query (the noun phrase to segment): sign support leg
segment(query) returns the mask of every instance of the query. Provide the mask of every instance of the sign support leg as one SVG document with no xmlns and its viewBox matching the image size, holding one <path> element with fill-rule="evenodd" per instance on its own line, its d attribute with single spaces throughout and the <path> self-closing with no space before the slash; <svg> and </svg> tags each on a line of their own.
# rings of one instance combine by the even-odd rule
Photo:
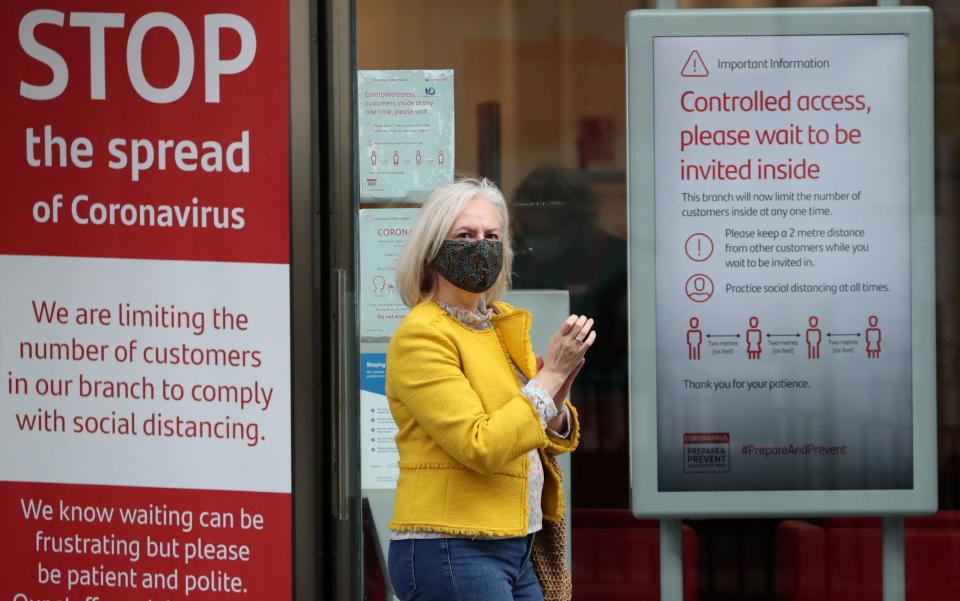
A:
<svg viewBox="0 0 960 601">
<path fill-rule="evenodd" d="M 883 601 L 905 601 L 904 537 L 904 520 L 902 516 L 883 518 L 882 550 L 883 554 Z"/>
<path fill-rule="evenodd" d="M 682 601 L 683 597 L 682 531 L 682 521 L 678 519 L 660 519 L 660 601 Z"/>
</svg>

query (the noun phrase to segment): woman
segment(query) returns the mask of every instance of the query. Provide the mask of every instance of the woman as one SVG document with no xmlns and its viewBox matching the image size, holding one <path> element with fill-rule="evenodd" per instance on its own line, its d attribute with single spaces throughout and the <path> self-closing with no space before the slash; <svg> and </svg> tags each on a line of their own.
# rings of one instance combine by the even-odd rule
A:
<svg viewBox="0 0 960 601">
<path fill-rule="evenodd" d="M 596 336 L 591 318 L 572 315 L 557 330 L 543 359 L 533 355 L 529 335 L 531 314 L 498 301 L 509 285 L 512 256 L 507 209 L 502 194 L 490 181 L 465 179 L 437 190 L 428 198 L 398 263 L 397 282 L 402 298 L 412 310 L 398 328 L 388 347 L 386 394 L 398 428 L 399 472 L 388 563 L 391 581 L 400 601 L 415 599 L 425 601 L 507 601 L 544 599 L 530 560 L 534 534 L 544 526 L 544 520 L 562 521 L 564 512 L 560 476 L 547 456 L 574 450 L 580 433 L 575 410 L 569 403 L 554 403 L 565 398 Z"/>
</svg>

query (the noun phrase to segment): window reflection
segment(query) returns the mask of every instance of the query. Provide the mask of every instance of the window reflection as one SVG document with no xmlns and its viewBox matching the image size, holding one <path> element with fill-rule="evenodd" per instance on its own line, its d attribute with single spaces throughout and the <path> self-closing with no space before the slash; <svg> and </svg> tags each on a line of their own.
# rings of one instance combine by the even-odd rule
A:
<svg viewBox="0 0 960 601">
<path fill-rule="evenodd" d="M 497 175 L 510 203 L 516 243 L 514 287 L 528 289 L 567 289 L 573 312 L 595 316 L 599 338 L 573 392 L 584 425 L 580 449 L 573 456 L 573 540 L 575 599 L 652 599 L 657 592 L 657 523 L 633 519 L 628 512 L 626 229 L 624 71 L 623 18 L 627 10 L 653 7 L 654 2 L 607 0 L 499 0 L 391 2 L 387 0 L 357 0 L 358 69 L 454 68 L 456 75 L 456 171 Z M 907 585 L 909 601 L 959 598 L 955 566 L 960 558 L 960 474 L 960 277 L 958 267 L 960 136 L 960 2 L 909 2 L 932 5 L 935 14 L 936 184 L 938 335 L 938 398 L 940 515 L 907 521 Z M 685 524 L 685 597 L 707 601 L 880 599 L 880 528 L 878 519 L 784 520 L 697 520 Z M 871 1 L 680 1 L 680 8 L 872 6 Z M 479 108 L 496 104 L 497 148 L 484 147 L 485 114 Z"/>
<path fill-rule="evenodd" d="M 566 289 L 570 292 L 571 313 L 594 317 L 598 337 L 590 351 L 588 359 L 574 385 L 574 398 L 583 421 L 592 425 L 584 434 L 578 451 L 572 455 L 573 469 L 577 483 L 573 490 L 574 505 L 582 507 L 624 507 L 628 506 L 627 468 L 625 446 L 627 435 L 627 299 L 626 242 L 603 231 L 597 224 L 598 208 L 589 184 L 582 174 L 567 168 L 542 165 L 525 176 L 511 197 L 510 206 L 517 252 L 514 265 L 513 287 L 523 289 Z M 589 483 L 590 474 L 602 474 L 603 482 Z"/>
</svg>

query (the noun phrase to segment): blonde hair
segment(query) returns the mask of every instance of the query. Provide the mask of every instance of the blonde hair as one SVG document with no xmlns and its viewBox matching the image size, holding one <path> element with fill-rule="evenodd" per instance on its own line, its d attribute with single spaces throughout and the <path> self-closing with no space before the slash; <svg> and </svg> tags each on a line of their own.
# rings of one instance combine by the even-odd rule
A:
<svg viewBox="0 0 960 601">
<path fill-rule="evenodd" d="M 513 256 L 509 228 L 509 217 L 505 199 L 495 183 L 487 179 L 464 178 L 433 191 L 424 203 L 411 235 L 398 260 L 396 272 L 396 283 L 402 301 L 410 308 L 423 301 L 432 297 L 436 283 L 436 276 L 431 264 L 454 222 L 470 201 L 478 197 L 485 199 L 494 207 L 500 217 L 501 225 L 500 239 L 503 244 L 503 267 L 495 283 L 484 295 L 488 302 L 498 301 L 509 288 Z"/>
</svg>

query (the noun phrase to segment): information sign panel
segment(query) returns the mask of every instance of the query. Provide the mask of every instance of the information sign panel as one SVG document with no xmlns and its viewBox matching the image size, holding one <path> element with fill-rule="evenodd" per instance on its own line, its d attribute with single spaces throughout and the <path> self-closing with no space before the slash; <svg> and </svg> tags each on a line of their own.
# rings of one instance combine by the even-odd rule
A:
<svg viewBox="0 0 960 601">
<path fill-rule="evenodd" d="M 361 488 L 365 490 L 378 489 L 394 489 L 399 475 L 398 459 L 399 455 L 395 441 L 397 430 L 396 424 L 391 414 L 385 393 L 386 373 L 386 353 L 377 353 L 363 352 L 360 356 L 361 369 L 360 373 L 361 449 Z"/>
<path fill-rule="evenodd" d="M 0 207 L 0 427 L 0 599 L 290 599 L 292 592 L 289 199 L 288 6 L 247 0 L 218 4 L 165 0 L 148 3 L 94 0 L 82 4 L 31 0 L 0 5 L 3 33 L 0 156 L 5 192 Z"/>
<path fill-rule="evenodd" d="M 389 338 L 406 315 L 409 309 L 401 301 L 395 278 L 397 262 L 415 224 L 420 210 L 416 208 L 399 208 L 395 209 L 360 209 L 358 223 L 360 272 L 360 329 L 362 338 Z"/>
<path fill-rule="evenodd" d="M 933 423 L 932 203 L 929 154 L 930 111 L 929 10 L 775 11 L 720 11 L 632 12 L 628 18 L 629 54 L 631 277 L 631 373 L 634 512 L 645 515 L 671 515 L 919 511 L 935 508 L 931 427 Z"/>
<path fill-rule="evenodd" d="M 358 138 L 360 194 L 362 200 L 405 200 L 422 201 L 434 189 L 452 182 L 454 170 L 454 76 L 453 70 L 368 70 L 358 72 Z"/>
</svg>

